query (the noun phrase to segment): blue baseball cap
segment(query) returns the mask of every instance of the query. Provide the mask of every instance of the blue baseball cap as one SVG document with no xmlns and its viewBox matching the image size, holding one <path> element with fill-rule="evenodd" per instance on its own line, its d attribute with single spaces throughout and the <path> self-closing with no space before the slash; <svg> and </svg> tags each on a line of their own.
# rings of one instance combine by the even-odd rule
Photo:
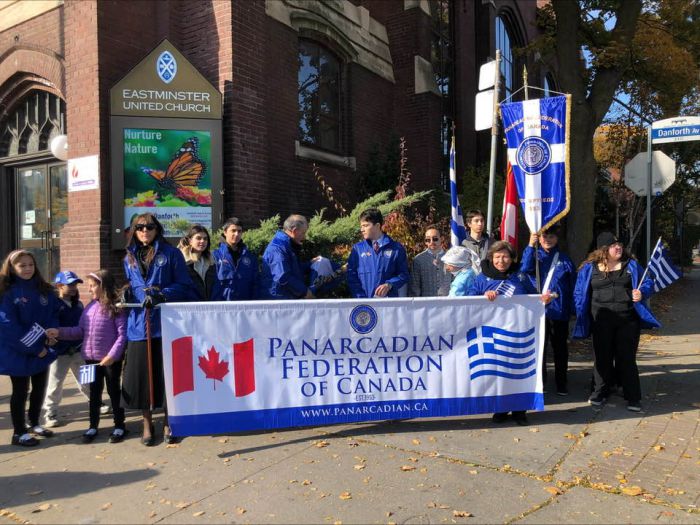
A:
<svg viewBox="0 0 700 525">
<path fill-rule="evenodd" d="M 67 285 L 78 283 L 84 283 L 74 272 L 70 271 L 64 271 L 56 274 L 54 281 L 56 284 L 60 284 Z"/>
</svg>

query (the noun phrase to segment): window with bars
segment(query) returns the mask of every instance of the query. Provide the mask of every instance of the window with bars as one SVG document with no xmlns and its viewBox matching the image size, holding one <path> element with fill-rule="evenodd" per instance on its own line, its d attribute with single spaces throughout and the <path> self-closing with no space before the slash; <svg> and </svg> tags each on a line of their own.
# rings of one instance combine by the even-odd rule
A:
<svg viewBox="0 0 700 525">
<path fill-rule="evenodd" d="M 0 122 L 0 158 L 41 152 L 49 149 L 49 145 L 52 138 L 65 132 L 65 103 L 57 95 L 43 91 L 37 90 L 32 92 L 15 107 L 4 120 Z"/>
<path fill-rule="evenodd" d="M 341 154 L 342 145 L 341 126 L 342 121 L 341 102 L 341 71 L 342 63 L 334 53 L 318 42 L 302 39 L 299 43 L 298 66 L 298 101 L 299 111 L 298 134 L 301 143 Z"/>
</svg>

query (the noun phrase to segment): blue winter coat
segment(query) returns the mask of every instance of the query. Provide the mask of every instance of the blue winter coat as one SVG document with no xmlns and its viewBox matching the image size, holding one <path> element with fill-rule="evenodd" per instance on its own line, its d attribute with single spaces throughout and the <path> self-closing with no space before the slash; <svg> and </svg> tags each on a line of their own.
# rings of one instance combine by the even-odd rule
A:
<svg viewBox="0 0 700 525">
<path fill-rule="evenodd" d="M 481 296 L 490 290 L 496 290 L 504 281 L 499 279 L 495 279 L 488 277 L 482 272 L 473 280 L 468 292 L 468 296 Z M 528 275 L 520 271 L 516 271 L 508 276 L 506 281 L 515 287 L 513 295 L 537 294 L 537 293 L 532 281 Z"/>
<path fill-rule="evenodd" d="M 58 320 L 61 327 L 74 327 L 79 325 L 80 319 L 84 308 L 82 303 L 78 301 L 71 305 L 66 304 L 66 302 L 59 298 L 58 302 L 59 306 Z M 82 338 L 75 340 L 59 340 L 53 348 L 59 356 L 60 355 L 67 353 L 73 349 L 79 351 Z"/>
<path fill-rule="evenodd" d="M 348 259 L 347 278 L 351 296 L 357 298 L 372 298 L 375 290 L 380 284 L 390 284 L 391 288 L 388 294 L 389 297 L 399 297 L 399 290 L 408 283 L 409 275 L 406 252 L 403 246 L 385 234 L 379 241 L 379 250 L 376 254 L 371 241 L 363 240 L 354 245 Z"/>
<path fill-rule="evenodd" d="M 470 288 L 476 276 L 475 271 L 470 267 L 459 272 L 454 278 L 451 284 L 448 296 L 450 297 L 467 296 Z"/>
<path fill-rule="evenodd" d="M 234 301 L 255 299 L 257 295 L 258 279 L 258 260 L 241 241 L 240 249 L 240 257 L 235 265 L 227 244 L 223 241 L 213 253 L 216 267 L 216 280 L 213 287 L 211 301 Z"/>
<path fill-rule="evenodd" d="M 164 295 L 168 302 L 196 300 L 196 292 L 188 271 L 184 257 L 179 250 L 157 239 L 154 243 L 156 253 L 150 265 L 145 280 L 142 276 L 136 262 L 132 267 L 127 256 L 124 260 L 124 272 L 131 285 L 131 297 L 128 302 L 142 303 L 148 293 L 143 289 L 151 287 L 157 287 L 159 292 Z M 145 316 L 147 311 L 145 308 L 130 308 L 127 325 L 127 337 L 129 341 L 141 341 L 146 340 Z M 150 325 L 152 338 L 161 338 L 160 310 L 156 308 L 151 310 Z M 136 245 L 131 245 L 126 249 L 136 258 Z"/>
<path fill-rule="evenodd" d="M 306 285 L 305 277 L 310 265 L 301 261 L 292 247 L 292 240 L 284 231 L 278 231 L 266 248 L 262 258 L 262 263 L 259 287 L 259 299 L 294 299 L 303 298 L 309 289 L 315 294 L 315 287 Z"/>
<path fill-rule="evenodd" d="M 544 285 L 551 267 L 555 254 L 559 252 L 559 257 L 550 283 L 549 290 L 559 295 L 546 306 L 546 317 L 553 320 L 568 320 L 574 311 L 573 292 L 576 279 L 576 270 L 570 258 L 555 246 L 549 253 L 540 246 L 537 251 L 537 257 L 539 261 L 540 285 Z M 530 275 L 534 283 L 536 278 L 535 259 L 535 249 L 528 245 L 523 252 L 520 270 Z"/>
<path fill-rule="evenodd" d="M 44 294 L 40 293 L 34 280 L 25 280 L 17 278 L 0 300 L 0 375 L 21 376 L 30 376 L 44 371 L 56 359 L 57 353 L 53 348 L 48 348 L 48 354 L 41 358 L 37 356 L 44 350 L 46 338 L 42 330 L 59 327 L 59 299 L 54 293 Z"/>
<path fill-rule="evenodd" d="M 591 299 L 592 291 L 590 285 L 593 269 L 593 263 L 589 262 L 579 270 L 574 291 L 575 312 L 577 317 L 573 337 L 578 339 L 589 337 L 592 319 L 591 308 Z M 643 273 L 641 266 L 634 260 L 630 258 L 625 269 L 631 275 L 632 289 L 639 289 L 642 294 L 643 300 L 638 302 L 634 302 L 633 307 L 639 316 L 642 328 L 657 328 L 661 326 L 654 316 L 646 303 L 646 299 L 652 295 L 654 288 L 653 280 L 648 275 L 640 287 L 639 280 Z"/>
</svg>

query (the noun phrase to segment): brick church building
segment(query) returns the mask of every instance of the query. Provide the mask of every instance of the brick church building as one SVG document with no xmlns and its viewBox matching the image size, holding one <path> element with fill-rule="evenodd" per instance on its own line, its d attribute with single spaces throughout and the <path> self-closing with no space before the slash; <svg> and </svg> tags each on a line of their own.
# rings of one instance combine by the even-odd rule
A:
<svg viewBox="0 0 700 525">
<path fill-rule="evenodd" d="M 190 67 L 220 95 L 221 109 L 212 131 L 203 131 L 211 161 L 203 164 L 210 173 L 211 227 L 218 228 L 222 217 L 237 215 L 250 227 L 275 214 L 311 213 L 326 205 L 311 168 L 315 162 L 342 202 L 352 204 L 374 156 L 386 152 L 398 137 L 405 137 L 414 189 L 446 189 L 451 123 L 457 124 L 457 154 L 460 170 L 489 161 L 489 131 L 473 132 L 474 105 L 479 67 L 500 48 L 506 95 L 522 85 L 522 66 L 527 65 L 530 84 L 553 88 L 553 78 L 537 61 L 526 62 L 513 51 L 535 39 L 536 2 L 529 0 L 149 0 L 130 2 L 114 0 L 1 0 L 0 5 L 0 251 L 22 247 L 35 252 L 44 275 L 50 278 L 58 268 L 74 270 L 82 275 L 99 267 L 118 268 L 123 252 L 124 204 L 128 189 L 123 177 L 128 163 L 120 148 L 142 148 L 129 137 L 149 137 L 147 129 L 168 129 L 169 115 L 160 114 L 155 124 L 123 125 L 116 136 L 114 104 L 109 93 L 166 39 L 177 50 L 157 56 L 162 80 L 178 51 L 178 74 Z M 164 167 L 139 165 L 134 172 L 143 177 L 171 177 Z M 66 135 L 68 157 L 62 161 L 50 151 L 58 135 Z M 174 144 L 188 128 L 186 119 L 172 138 Z M 143 190 L 132 201 L 147 201 Z"/>
</svg>

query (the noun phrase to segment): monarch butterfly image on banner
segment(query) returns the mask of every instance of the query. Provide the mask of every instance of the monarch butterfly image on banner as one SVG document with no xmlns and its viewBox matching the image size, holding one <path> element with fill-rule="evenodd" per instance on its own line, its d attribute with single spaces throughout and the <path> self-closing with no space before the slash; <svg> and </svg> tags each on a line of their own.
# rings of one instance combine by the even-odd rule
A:
<svg viewBox="0 0 700 525">
<path fill-rule="evenodd" d="M 209 131 L 148 129 L 126 128 L 123 132 L 124 156 L 124 227 L 129 226 L 132 216 L 146 212 L 154 213 L 165 227 L 167 236 L 179 236 L 194 222 L 210 228 L 212 222 L 211 167 L 211 136 Z"/>
</svg>

